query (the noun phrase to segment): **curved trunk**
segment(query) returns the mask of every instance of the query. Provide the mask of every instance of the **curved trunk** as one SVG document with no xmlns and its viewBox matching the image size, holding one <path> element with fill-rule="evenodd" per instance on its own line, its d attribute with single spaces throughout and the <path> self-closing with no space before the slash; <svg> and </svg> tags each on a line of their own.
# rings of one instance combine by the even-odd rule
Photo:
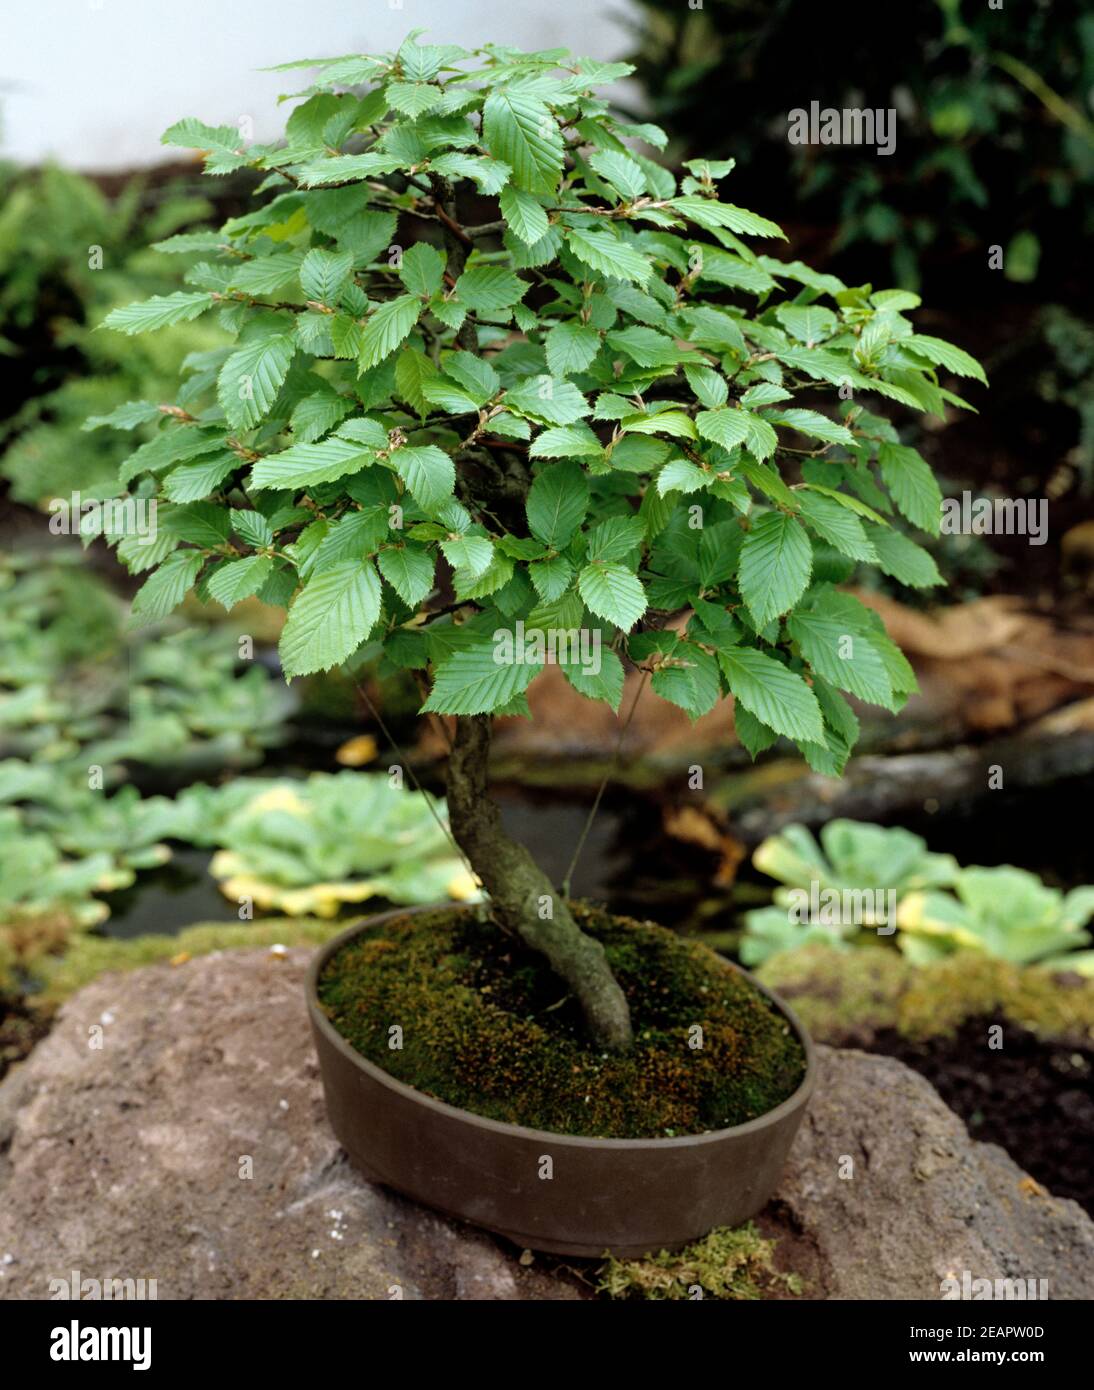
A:
<svg viewBox="0 0 1094 1390">
<path fill-rule="evenodd" d="M 447 792 L 449 815 L 453 835 L 489 893 L 502 924 L 547 958 L 555 972 L 568 984 L 581 1005 L 590 1034 L 597 1045 L 608 1050 L 622 1050 L 632 1042 L 632 1032 L 627 1001 L 611 970 L 602 945 L 579 929 L 562 898 L 525 847 L 512 839 L 502 827 L 498 808 L 487 791 L 487 765 L 491 736 L 491 716 L 458 716 L 454 744 L 448 761 Z"/>
</svg>

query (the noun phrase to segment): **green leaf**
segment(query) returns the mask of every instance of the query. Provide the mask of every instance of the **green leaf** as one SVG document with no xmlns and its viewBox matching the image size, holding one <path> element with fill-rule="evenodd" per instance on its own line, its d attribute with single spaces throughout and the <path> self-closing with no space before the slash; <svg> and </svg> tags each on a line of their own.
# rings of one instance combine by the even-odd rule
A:
<svg viewBox="0 0 1094 1390">
<path fill-rule="evenodd" d="M 865 633 L 841 614 L 822 611 L 798 611 L 787 620 L 787 630 L 808 663 L 821 676 L 840 689 L 844 689 L 864 700 L 890 708 L 893 702 L 893 688 L 882 655 Z"/>
<path fill-rule="evenodd" d="M 452 495 L 455 484 L 455 467 L 451 457 L 435 445 L 401 447 L 391 454 L 391 462 L 414 498 L 425 511 L 431 512 Z"/>
<path fill-rule="evenodd" d="M 437 368 L 426 354 L 414 348 L 406 348 L 397 355 L 395 371 L 396 392 L 399 399 L 406 402 L 423 419 L 429 412 L 429 404 L 424 395 L 424 387 L 439 375 Z"/>
<path fill-rule="evenodd" d="M 744 441 L 748 434 L 750 417 L 749 412 L 727 408 L 698 412 L 695 422 L 700 435 L 726 449 L 731 449 Z"/>
<path fill-rule="evenodd" d="M 722 694 L 716 658 L 702 648 L 692 643 L 681 640 L 673 648 L 668 658 L 668 664 L 662 664 L 655 670 L 651 680 L 652 688 L 658 695 L 685 710 L 693 721 L 714 708 Z"/>
<path fill-rule="evenodd" d="M 403 284 L 409 293 L 428 299 L 442 287 L 446 258 L 436 249 L 427 243 L 418 241 L 403 254 L 400 274 Z"/>
<path fill-rule="evenodd" d="M 856 443 L 855 437 L 847 427 L 818 412 L 805 409 L 794 408 L 771 413 L 768 417 L 772 422 L 789 426 L 798 431 L 809 436 L 826 442 L 852 446 Z"/>
<path fill-rule="evenodd" d="M 627 154 L 616 151 L 598 150 L 590 157 L 589 163 L 596 173 L 618 191 L 624 200 L 631 202 L 640 197 L 647 191 L 647 178 L 641 166 Z"/>
<path fill-rule="evenodd" d="M 490 539 L 479 536 L 463 535 L 440 541 L 440 547 L 453 568 L 464 572 L 468 578 L 475 579 L 484 574 L 494 558 L 494 548 Z"/>
<path fill-rule="evenodd" d="M 774 222 L 731 204 L 727 204 L 696 196 L 680 196 L 669 200 L 669 205 L 700 226 L 710 230 L 725 228 L 739 234 L 786 239 L 784 233 Z"/>
<path fill-rule="evenodd" d="M 407 294 L 383 303 L 369 316 L 364 325 L 358 363 L 359 371 L 363 372 L 383 361 L 406 339 L 417 321 L 423 307 L 421 301 L 414 295 Z"/>
<path fill-rule="evenodd" d="M 823 723 L 816 697 L 804 680 L 777 661 L 752 648 L 736 647 L 718 652 L 718 659 L 734 697 L 742 706 L 768 727 L 796 741 L 819 742 L 823 739 Z"/>
<path fill-rule="evenodd" d="M 530 193 L 553 194 L 558 184 L 564 163 L 564 142 L 556 120 L 547 105 L 535 97 L 512 91 L 491 92 L 484 103 L 482 124 L 484 144 L 490 155 L 510 166 L 514 185 Z"/>
<path fill-rule="evenodd" d="M 603 450 L 600 441 L 589 426 L 583 422 L 551 427 L 541 432 L 529 448 L 529 457 L 562 458 L 601 457 Z"/>
<path fill-rule="evenodd" d="M 457 300 L 478 315 L 493 315 L 507 309 L 520 300 L 530 287 L 529 283 L 503 267 L 488 265 L 476 265 L 462 273 L 456 283 L 455 290 Z"/>
<path fill-rule="evenodd" d="M 376 558 L 381 574 L 409 607 L 416 608 L 430 593 L 434 585 L 435 560 L 430 551 L 411 543 L 406 543 L 398 547 L 391 547 L 380 551 Z"/>
<path fill-rule="evenodd" d="M 256 489 L 299 487 L 309 487 L 319 483 L 329 482 L 359 470 L 375 460 L 375 451 L 354 440 L 333 436 L 318 442 L 298 444 L 276 454 L 266 456 L 254 463 L 249 484 Z"/>
<path fill-rule="evenodd" d="M 767 512 L 756 519 L 744 539 L 740 554 L 739 581 L 741 594 L 752 615 L 758 630 L 762 630 L 772 619 L 788 611 L 804 592 L 812 570 L 812 549 L 806 533 L 796 519 L 779 512 Z"/>
<path fill-rule="evenodd" d="M 616 236 L 604 231 L 567 228 L 565 235 L 567 243 L 575 256 L 599 274 L 609 278 L 633 281 L 643 284 L 647 282 L 652 271 L 651 263 L 639 252 Z"/>
<path fill-rule="evenodd" d="M 210 596 L 224 607 L 230 609 L 241 600 L 258 592 L 268 578 L 273 565 L 272 556 L 254 555 L 222 564 L 208 577 L 207 588 Z"/>
<path fill-rule="evenodd" d="M 973 378 L 987 385 L 987 379 L 982 367 L 973 357 L 961 349 L 943 340 L 928 336 L 913 334 L 901 339 L 901 346 L 909 348 L 935 365 L 940 365 L 956 375 Z"/>
<path fill-rule="evenodd" d="M 202 551 L 194 549 L 182 549 L 174 552 L 149 576 L 133 599 L 132 616 L 142 624 L 156 621 L 168 615 L 182 600 L 195 581 L 206 558 Z"/>
<path fill-rule="evenodd" d="M 618 563 L 610 562 L 585 565 L 578 575 L 578 590 L 590 611 L 627 632 L 647 610 L 647 598 L 641 583 L 633 571 Z"/>
<path fill-rule="evenodd" d="M 712 477 L 694 464 L 682 458 L 676 458 L 666 463 L 657 476 L 657 491 L 662 496 L 673 491 L 677 491 L 688 494 L 706 486 Z"/>
<path fill-rule="evenodd" d="M 892 527 L 871 527 L 870 535 L 876 554 L 876 562 L 881 569 L 900 583 L 913 588 L 925 588 L 940 585 L 944 582 L 935 562 L 929 552 Z"/>
<path fill-rule="evenodd" d="M 106 415 L 89 416 L 81 426 L 81 431 L 89 431 L 104 426 L 120 430 L 130 430 L 142 424 L 157 420 L 161 414 L 159 405 L 144 401 L 131 401 L 117 407 Z"/>
<path fill-rule="evenodd" d="M 528 246 L 534 245 L 547 234 L 549 224 L 546 212 L 540 203 L 528 192 L 512 186 L 508 186 L 502 189 L 499 199 L 501 213 L 508 226 L 517 237 Z"/>
<path fill-rule="evenodd" d="M 540 599 L 546 602 L 552 602 L 560 597 L 570 586 L 574 571 L 571 561 L 563 555 L 556 555 L 529 564 L 528 571 L 529 577 Z"/>
<path fill-rule="evenodd" d="M 591 412 L 587 402 L 579 390 L 570 382 L 554 380 L 550 375 L 531 378 L 507 389 L 505 404 L 512 409 L 549 424 L 568 424 L 588 416 Z"/>
<path fill-rule="evenodd" d="M 589 487 L 584 471 L 578 463 L 562 462 L 542 469 L 535 478 L 529 491 L 526 504 L 527 520 L 532 534 L 552 549 L 559 550 L 567 544 L 584 520 L 589 505 Z"/>
<path fill-rule="evenodd" d="M 385 97 L 391 107 L 415 119 L 433 109 L 441 100 L 443 93 L 439 87 L 425 82 L 405 82 L 395 81 L 388 84 L 385 90 Z"/>
<path fill-rule="evenodd" d="M 353 401 L 325 385 L 321 389 L 301 399 L 294 408 L 290 421 L 290 426 L 296 441 L 303 443 L 313 442 L 339 424 L 354 407 Z"/>
<path fill-rule="evenodd" d="M 195 319 L 215 302 L 212 293 L 196 293 L 179 291 L 165 296 L 158 296 L 111 311 L 103 321 L 103 326 L 121 331 L 130 336 Z"/>
<path fill-rule="evenodd" d="M 422 711 L 450 714 L 474 714 L 491 712 L 508 704 L 525 690 L 542 667 L 538 664 L 515 660 L 513 635 L 500 628 L 494 636 L 457 649 L 436 667 L 432 691 Z M 508 649 L 503 640 L 509 638 Z"/>
<path fill-rule="evenodd" d="M 176 466 L 164 478 L 162 487 L 165 497 L 176 503 L 187 503 L 205 498 L 215 491 L 234 470 L 243 466 L 241 458 L 232 451 L 226 451 Z"/>
<path fill-rule="evenodd" d="M 816 533 L 842 553 L 853 559 L 869 563 L 877 563 L 877 553 L 855 512 L 844 507 L 830 497 L 803 489 L 797 494 L 801 517 Z"/>
<path fill-rule="evenodd" d="M 372 631 L 380 614 L 381 585 L 371 560 L 353 560 L 317 574 L 307 582 L 292 604 L 279 643 L 281 663 L 286 678 L 332 668 L 347 660 Z"/>
<path fill-rule="evenodd" d="M 910 447 L 886 442 L 880 446 L 878 459 L 883 480 L 899 510 L 912 524 L 934 536 L 939 535 L 940 529 L 942 501 L 941 491 L 932 471 L 916 450 Z"/>
<path fill-rule="evenodd" d="M 280 334 L 245 344 L 229 356 L 219 374 L 217 388 L 218 399 L 232 428 L 239 431 L 249 431 L 267 416 L 284 382 L 296 351 L 296 343 L 292 336 Z"/>
<path fill-rule="evenodd" d="M 331 307 L 336 307 L 353 271 L 353 256 L 349 251 L 334 252 L 315 247 L 307 253 L 300 267 L 299 275 L 302 288 L 307 298 Z"/>
</svg>

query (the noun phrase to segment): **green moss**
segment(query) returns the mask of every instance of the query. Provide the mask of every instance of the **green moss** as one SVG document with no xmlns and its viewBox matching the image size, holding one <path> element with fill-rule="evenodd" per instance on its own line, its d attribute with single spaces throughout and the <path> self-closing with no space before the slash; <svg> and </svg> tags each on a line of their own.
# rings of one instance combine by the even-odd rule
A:
<svg viewBox="0 0 1094 1390">
<path fill-rule="evenodd" d="M 34 963 L 40 989 L 33 997 L 34 1004 L 51 1008 L 106 971 L 128 970 L 181 956 L 195 957 L 220 950 L 262 947 L 280 943 L 289 946 L 321 944 L 346 927 L 346 921 L 322 921 L 305 918 L 280 918 L 242 923 L 198 923 L 173 936 L 151 935 L 120 939 L 84 934 L 73 936 L 64 955 L 42 957 Z"/>
<path fill-rule="evenodd" d="M 1042 968 L 1017 966 L 969 951 L 929 965 L 914 966 L 898 953 L 878 947 L 842 952 L 820 944 L 775 955 L 756 974 L 789 1002 L 816 1039 L 838 1045 L 866 1042 L 879 1030 L 892 1029 L 913 1040 L 952 1035 L 967 1019 L 1002 1016 L 1045 1040 L 1071 1040 L 1085 1045 L 1094 1042 L 1094 982 L 1075 977 L 1064 979 Z"/>
<path fill-rule="evenodd" d="M 785 1020 L 750 983 L 706 948 L 652 924 L 617 918 L 574 904 L 577 923 L 601 941 L 631 1008 L 636 1042 L 623 1054 L 603 1054 L 588 1046 L 576 1004 L 542 959 L 474 913 L 447 910 L 394 918 L 352 941 L 331 960 L 319 982 L 320 998 L 335 1027 L 361 1054 L 414 1088 L 485 1117 L 549 1131 L 601 1137 L 662 1137 L 720 1129 L 761 1116 L 792 1094 L 804 1074 L 803 1048 Z M 402 1048 L 389 1047 L 393 1027 L 402 1029 Z"/>
<path fill-rule="evenodd" d="M 597 1291 L 613 1299 L 687 1300 L 699 1297 L 730 1301 L 753 1301 L 780 1289 L 799 1294 L 802 1284 L 797 1275 L 777 1273 L 772 1264 L 776 1241 L 762 1237 L 751 1222 L 739 1229 L 717 1228 L 705 1238 L 674 1253 L 665 1251 L 637 1260 L 609 1260 L 598 1272 Z"/>
</svg>

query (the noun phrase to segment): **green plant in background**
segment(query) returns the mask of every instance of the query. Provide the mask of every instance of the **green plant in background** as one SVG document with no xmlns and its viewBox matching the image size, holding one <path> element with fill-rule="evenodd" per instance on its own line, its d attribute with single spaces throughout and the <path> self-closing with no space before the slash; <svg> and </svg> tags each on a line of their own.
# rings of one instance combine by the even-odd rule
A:
<svg viewBox="0 0 1094 1390">
<path fill-rule="evenodd" d="M 115 336 L 92 331 L 106 311 L 141 294 L 165 293 L 177 288 L 187 262 L 161 255 L 147 246 L 210 215 L 213 204 L 174 185 L 152 190 L 141 180 L 133 180 L 112 200 L 87 178 L 52 166 L 36 172 L 0 166 L 0 354 L 5 358 L 5 379 L 0 391 L 0 475 L 8 479 L 14 499 L 35 506 L 79 490 L 85 498 L 115 491 L 117 468 L 125 452 L 110 432 L 81 433 L 89 416 L 104 415 L 135 395 L 170 399 L 182 360 L 224 340 L 210 325 L 186 325 L 156 339 L 122 348 Z"/>
<path fill-rule="evenodd" d="M 669 0 L 642 0 L 635 64 L 655 119 L 663 122 L 685 153 L 738 158 L 747 196 L 755 196 L 750 181 L 763 177 L 765 195 L 780 211 L 838 224 L 833 250 L 870 244 L 882 250 L 898 283 L 915 289 L 923 258 L 964 246 L 985 266 L 989 245 L 1004 242 L 1006 275 L 1016 282 L 1066 276 L 1093 229 L 1094 129 L 1086 94 L 1094 81 L 1094 19 L 1081 0 L 1045 0 L 995 7 L 964 0 L 910 0 L 889 9 L 858 0 L 843 5 L 837 18 L 810 0 L 709 0 L 699 9 Z M 815 146 L 788 144 L 788 114 L 815 101 L 823 108 L 893 108 L 898 114 L 896 157 L 879 158 L 871 145 Z M 727 119 L 726 93 L 732 93 L 732 111 Z"/>
<path fill-rule="evenodd" d="M 1080 887 L 1065 895 L 1025 870 L 1005 866 L 996 868 L 960 867 L 953 856 L 928 852 L 924 839 L 906 830 L 835 819 L 820 830 L 820 846 L 806 827 L 793 824 L 763 842 L 753 854 L 753 865 L 787 886 L 775 890 L 776 906 L 747 913 L 739 954 L 746 964 L 759 965 L 784 952 L 819 943 L 841 950 L 876 941 L 868 911 L 859 922 L 792 919 L 789 908 L 811 891 L 859 894 L 866 905 L 875 892 L 894 894 L 896 943 L 912 965 L 928 964 L 958 951 L 974 951 L 1017 965 L 1033 964 L 1094 975 L 1094 951 L 1079 951 L 1091 938 L 1082 928 L 1094 914 L 1094 886 Z"/>
<path fill-rule="evenodd" d="M 505 922 L 569 982 L 598 1044 L 620 1048 L 631 1037 L 627 1006 L 599 944 L 580 930 L 553 884 L 503 829 L 485 786 L 492 714 L 527 714 L 526 688 L 548 659 L 545 634 L 574 634 L 559 663 L 577 691 L 619 708 L 626 658 L 649 673 L 653 692 L 699 717 L 732 692 L 740 738 L 753 753 L 786 735 L 825 773 L 841 770 L 859 729 L 841 689 L 895 711 L 916 682 L 874 613 L 827 583 L 824 563 L 832 551 L 878 566 L 914 587 L 939 582 L 933 563 L 894 523 L 898 513 L 923 531 L 938 532 L 941 495 L 930 469 L 864 401 L 890 401 L 939 414 L 962 401 L 947 386 L 953 375 L 984 379 L 969 354 L 914 327 L 915 295 L 856 287 L 751 249 L 783 235 L 774 223 L 718 196 L 724 166 L 693 160 L 683 181 L 623 143 L 630 137 L 663 144 L 661 131 L 617 120 L 593 88 L 630 70 L 561 54 L 417 44 L 412 37 L 394 54 L 329 61 L 288 118 L 285 143 L 240 150 L 236 131 L 184 119 L 164 139 L 205 150 L 210 173 L 260 168 L 271 198 L 217 232 L 185 234 L 164 247 L 209 257 L 187 272 L 188 289 L 113 311 L 106 324 L 130 335 L 214 315 L 236 344 L 195 364 L 172 413 L 143 400 L 118 408 L 111 423 L 156 430 L 121 466 L 120 481 L 161 507 L 155 566 L 133 602 L 142 620 L 159 621 L 190 592 L 230 605 L 252 594 L 289 609 L 279 651 L 288 678 L 376 654 L 432 686 L 424 709 L 457 717 L 447 790 L 453 832 Z M 473 226 L 468 213 L 486 199 L 490 220 Z M 113 535 L 123 560 L 133 562 L 132 538 Z M 432 239 L 408 244 L 424 221 Z M 665 624 L 686 611 L 686 632 Z"/>
<path fill-rule="evenodd" d="M 914 964 L 927 963 L 963 949 L 979 952 L 1019 965 L 1032 964 L 1094 976 L 1094 951 L 1077 950 L 1092 940 L 1083 928 L 1094 915 L 1094 886 L 1079 887 L 1066 894 L 1043 883 L 1035 874 L 1008 865 L 994 868 L 969 867 L 961 870 L 953 886 L 953 893 L 916 891 L 904 898 L 899 907 L 900 947 Z"/>
<path fill-rule="evenodd" d="M 753 866 L 787 886 L 774 890 L 776 906 L 747 913 L 740 951 L 744 963 L 757 966 L 781 950 L 793 949 L 818 941 L 845 949 L 861 933 L 861 926 L 846 922 L 793 921 L 787 911 L 799 893 L 810 893 L 813 888 L 840 893 L 855 891 L 869 895 L 894 891 L 899 899 L 913 889 L 952 885 L 959 871 L 953 856 L 929 852 L 924 839 L 906 830 L 839 819 L 828 822 L 820 831 L 820 844 L 806 826 L 793 824 L 765 840 L 753 854 Z M 872 924 L 867 910 L 862 926 Z"/>
<path fill-rule="evenodd" d="M 295 699 L 258 663 L 239 660 L 236 634 L 226 626 L 186 630 L 177 622 L 135 632 L 127 627 L 127 605 L 81 561 L 79 552 L 57 545 L 0 557 L 0 755 L 58 767 L 57 787 L 86 785 L 90 764 L 102 767 L 107 785 L 125 779 L 125 761 L 163 768 L 182 775 L 231 765 L 246 766 L 259 761 L 265 748 L 279 741 Z M 134 563 L 140 565 L 142 548 L 134 545 Z"/>
<path fill-rule="evenodd" d="M 184 791 L 176 801 L 175 834 L 191 843 L 218 848 L 210 866 L 226 897 L 295 916 L 333 917 L 343 905 L 379 898 L 398 904 L 427 903 L 450 897 L 464 902 L 480 897 L 478 887 L 452 849 L 447 835 L 444 802 L 394 785 L 386 774 L 316 773 L 303 780 L 240 778 L 220 788 L 197 786 Z"/>
<path fill-rule="evenodd" d="M 133 871 L 118 867 L 110 853 L 96 853 L 80 858 L 65 858 L 48 834 L 29 829 L 18 809 L 0 807 L 0 963 L 7 975 L 0 975 L 0 988 L 11 988 L 13 971 L 28 967 L 40 953 L 61 948 L 71 934 L 104 921 L 110 909 L 94 895 L 128 886 L 133 880 Z"/>
</svg>

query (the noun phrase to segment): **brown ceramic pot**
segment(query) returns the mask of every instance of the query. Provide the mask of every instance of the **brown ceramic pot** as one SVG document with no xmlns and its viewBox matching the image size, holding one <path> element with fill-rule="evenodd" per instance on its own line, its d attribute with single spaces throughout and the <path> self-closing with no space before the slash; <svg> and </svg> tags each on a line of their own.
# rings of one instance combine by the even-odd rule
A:
<svg viewBox="0 0 1094 1390">
<path fill-rule="evenodd" d="M 759 1119 L 719 1131 L 675 1138 L 627 1139 L 577 1137 L 522 1127 L 475 1115 L 430 1097 L 393 1078 L 350 1046 L 335 1030 L 319 1003 L 316 984 L 326 963 L 349 939 L 406 909 L 359 922 L 321 947 L 307 973 L 307 999 L 331 1126 L 361 1173 L 448 1215 L 470 1221 L 527 1248 L 567 1255 L 632 1257 L 689 1243 L 719 1226 L 736 1226 L 755 1215 L 770 1198 L 815 1084 L 815 1057 L 809 1036 L 789 1008 L 756 981 L 752 981 L 788 1019 L 806 1053 L 806 1075 L 793 1095 Z"/>
</svg>

